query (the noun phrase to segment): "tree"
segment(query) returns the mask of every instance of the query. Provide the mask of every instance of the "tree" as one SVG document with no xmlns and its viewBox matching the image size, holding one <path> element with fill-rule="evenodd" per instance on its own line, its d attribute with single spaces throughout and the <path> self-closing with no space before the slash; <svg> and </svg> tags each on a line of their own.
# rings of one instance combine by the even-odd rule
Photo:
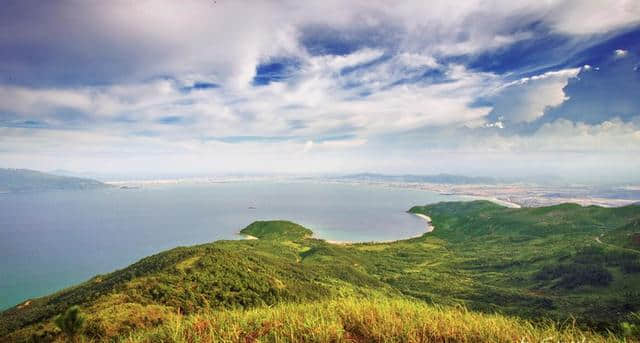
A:
<svg viewBox="0 0 640 343">
<path fill-rule="evenodd" d="M 77 306 L 72 306 L 63 314 L 58 315 L 55 319 L 55 323 L 70 340 L 74 341 L 76 336 L 81 331 L 85 321 L 84 315 L 80 312 L 80 308 Z"/>
</svg>

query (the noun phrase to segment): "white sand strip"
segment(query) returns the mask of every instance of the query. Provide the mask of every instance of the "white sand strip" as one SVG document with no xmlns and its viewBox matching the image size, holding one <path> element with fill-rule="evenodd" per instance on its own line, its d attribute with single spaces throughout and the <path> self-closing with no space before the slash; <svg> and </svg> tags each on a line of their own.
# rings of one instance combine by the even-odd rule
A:
<svg viewBox="0 0 640 343">
<path fill-rule="evenodd" d="M 427 224 L 426 233 L 431 232 L 435 229 L 434 228 L 432 224 L 432 221 L 430 217 L 423 214 L 416 213 L 412 213 L 415 215 L 423 219 L 427 222 Z"/>
</svg>

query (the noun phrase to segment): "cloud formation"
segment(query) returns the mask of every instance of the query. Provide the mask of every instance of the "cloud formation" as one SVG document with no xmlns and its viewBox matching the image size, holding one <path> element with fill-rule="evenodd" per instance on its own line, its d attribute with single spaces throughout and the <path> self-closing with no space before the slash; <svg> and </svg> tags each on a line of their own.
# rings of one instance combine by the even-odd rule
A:
<svg viewBox="0 0 640 343">
<path fill-rule="evenodd" d="M 560 105 L 568 98 L 564 91 L 569 79 L 575 77 L 581 68 L 573 68 L 556 71 L 547 72 L 543 74 L 523 78 L 506 84 L 500 87 L 496 92 L 493 104 L 492 115 L 513 123 L 525 122 L 530 123 L 543 116 L 546 109 Z"/>
<path fill-rule="evenodd" d="M 468 1 L 463 3 L 407 1 L 399 4 L 365 1 L 292 2 L 195 1 L 10 2 L 0 14 L 0 41 L 0 155 L 8 166 L 42 167 L 53 164 L 61 168 L 94 169 L 107 160 L 112 169 L 155 169 L 168 159 L 182 160 L 191 171 L 236 170 L 279 171 L 265 166 L 264 161 L 280 161 L 286 171 L 299 164 L 301 172 L 390 169 L 375 162 L 377 153 L 407 155 L 409 151 L 498 153 L 526 153 L 636 151 L 639 104 L 634 95 L 640 90 L 638 46 L 640 35 L 640 7 L 635 1 L 619 0 L 605 3 L 577 1 Z M 424 171 L 418 162 L 406 172 Z"/>
</svg>

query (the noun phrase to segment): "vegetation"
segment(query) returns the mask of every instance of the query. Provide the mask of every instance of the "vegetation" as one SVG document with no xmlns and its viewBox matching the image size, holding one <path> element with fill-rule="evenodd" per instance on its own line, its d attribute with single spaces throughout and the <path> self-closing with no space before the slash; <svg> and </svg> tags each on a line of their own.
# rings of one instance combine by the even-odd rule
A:
<svg viewBox="0 0 640 343">
<path fill-rule="evenodd" d="M 533 326 L 528 322 L 517 318 L 474 313 L 461 308 L 445 308 L 411 300 L 392 298 L 375 298 L 369 299 L 351 298 L 300 304 L 282 304 L 275 307 L 211 312 L 188 316 L 174 316 L 159 327 L 139 331 L 121 340 L 128 343 L 151 342 L 250 342 L 256 341 L 267 342 L 474 342 L 482 341 L 495 342 L 540 342 L 546 340 L 565 342 L 614 342 L 619 340 L 611 335 L 604 335 L 578 329 L 571 322 L 561 328 L 552 323 Z"/>
<path fill-rule="evenodd" d="M 300 239 L 312 235 L 312 231 L 300 225 L 286 221 L 257 221 L 240 231 L 241 234 L 247 235 L 263 239 Z"/>
<path fill-rule="evenodd" d="M 83 327 L 85 320 L 84 316 L 80 312 L 79 306 L 72 306 L 63 314 L 56 316 L 54 322 L 59 329 L 64 333 L 69 340 L 75 340 L 76 336 L 80 333 Z"/>
<path fill-rule="evenodd" d="M 75 304 L 86 311 L 86 324 L 81 339 L 144 342 L 166 341 L 187 342 L 207 341 L 212 335 L 228 341 L 364 341 L 378 340 L 401 341 L 516 341 L 538 341 L 542 337 L 587 337 L 589 341 L 612 340 L 608 333 L 633 336 L 640 324 L 640 274 L 636 267 L 640 260 L 640 244 L 635 242 L 640 230 L 640 205 L 617 208 L 584 207 L 569 204 L 533 209 L 510 209 L 484 201 L 435 204 L 411 208 L 411 212 L 430 215 L 436 230 L 421 237 L 389 243 L 332 244 L 311 237 L 311 231 L 294 223 L 284 221 L 256 222 L 241 232 L 260 239 L 222 242 L 176 248 L 144 259 L 124 269 L 95 277 L 80 285 L 8 310 L 0 314 L 0 336 L 9 341 L 29 340 L 52 341 L 63 337 L 53 323 L 53 318 Z M 393 318 L 401 313 L 401 322 Z"/>
</svg>

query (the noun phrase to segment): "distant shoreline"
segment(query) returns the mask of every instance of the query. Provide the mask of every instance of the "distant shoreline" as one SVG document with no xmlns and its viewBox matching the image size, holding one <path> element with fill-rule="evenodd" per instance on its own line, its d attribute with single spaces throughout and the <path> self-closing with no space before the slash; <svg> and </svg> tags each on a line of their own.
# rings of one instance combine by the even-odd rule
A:
<svg viewBox="0 0 640 343">
<path fill-rule="evenodd" d="M 427 222 L 427 226 L 426 233 L 429 233 L 434 231 L 434 227 L 432 224 L 432 219 L 428 216 L 423 214 L 417 213 L 412 213 L 415 215 L 423 219 Z M 414 236 L 413 238 L 415 238 Z"/>
<path fill-rule="evenodd" d="M 605 207 L 617 207 L 626 206 L 640 201 L 640 198 L 623 198 L 612 196 L 600 195 L 590 186 L 550 186 L 521 183 L 487 184 L 457 184 L 435 183 L 362 180 L 316 179 L 305 179 L 281 177 L 264 177 L 210 177 L 188 178 L 108 181 L 104 184 L 120 187 L 124 186 L 145 187 L 166 185 L 193 184 L 214 184 L 244 182 L 270 182 L 303 183 L 307 182 L 325 184 L 343 184 L 355 186 L 371 186 L 391 188 L 409 189 L 419 191 L 426 191 L 452 197 L 455 199 L 486 200 L 511 208 L 522 208 L 541 207 L 567 203 L 575 203 L 584 206 L 595 205 Z M 627 186 L 623 189 L 635 191 L 640 190 L 640 186 Z M 561 196 L 553 196 L 549 194 L 560 194 Z M 618 188 L 612 188 L 613 192 Z"/>
</svg>

